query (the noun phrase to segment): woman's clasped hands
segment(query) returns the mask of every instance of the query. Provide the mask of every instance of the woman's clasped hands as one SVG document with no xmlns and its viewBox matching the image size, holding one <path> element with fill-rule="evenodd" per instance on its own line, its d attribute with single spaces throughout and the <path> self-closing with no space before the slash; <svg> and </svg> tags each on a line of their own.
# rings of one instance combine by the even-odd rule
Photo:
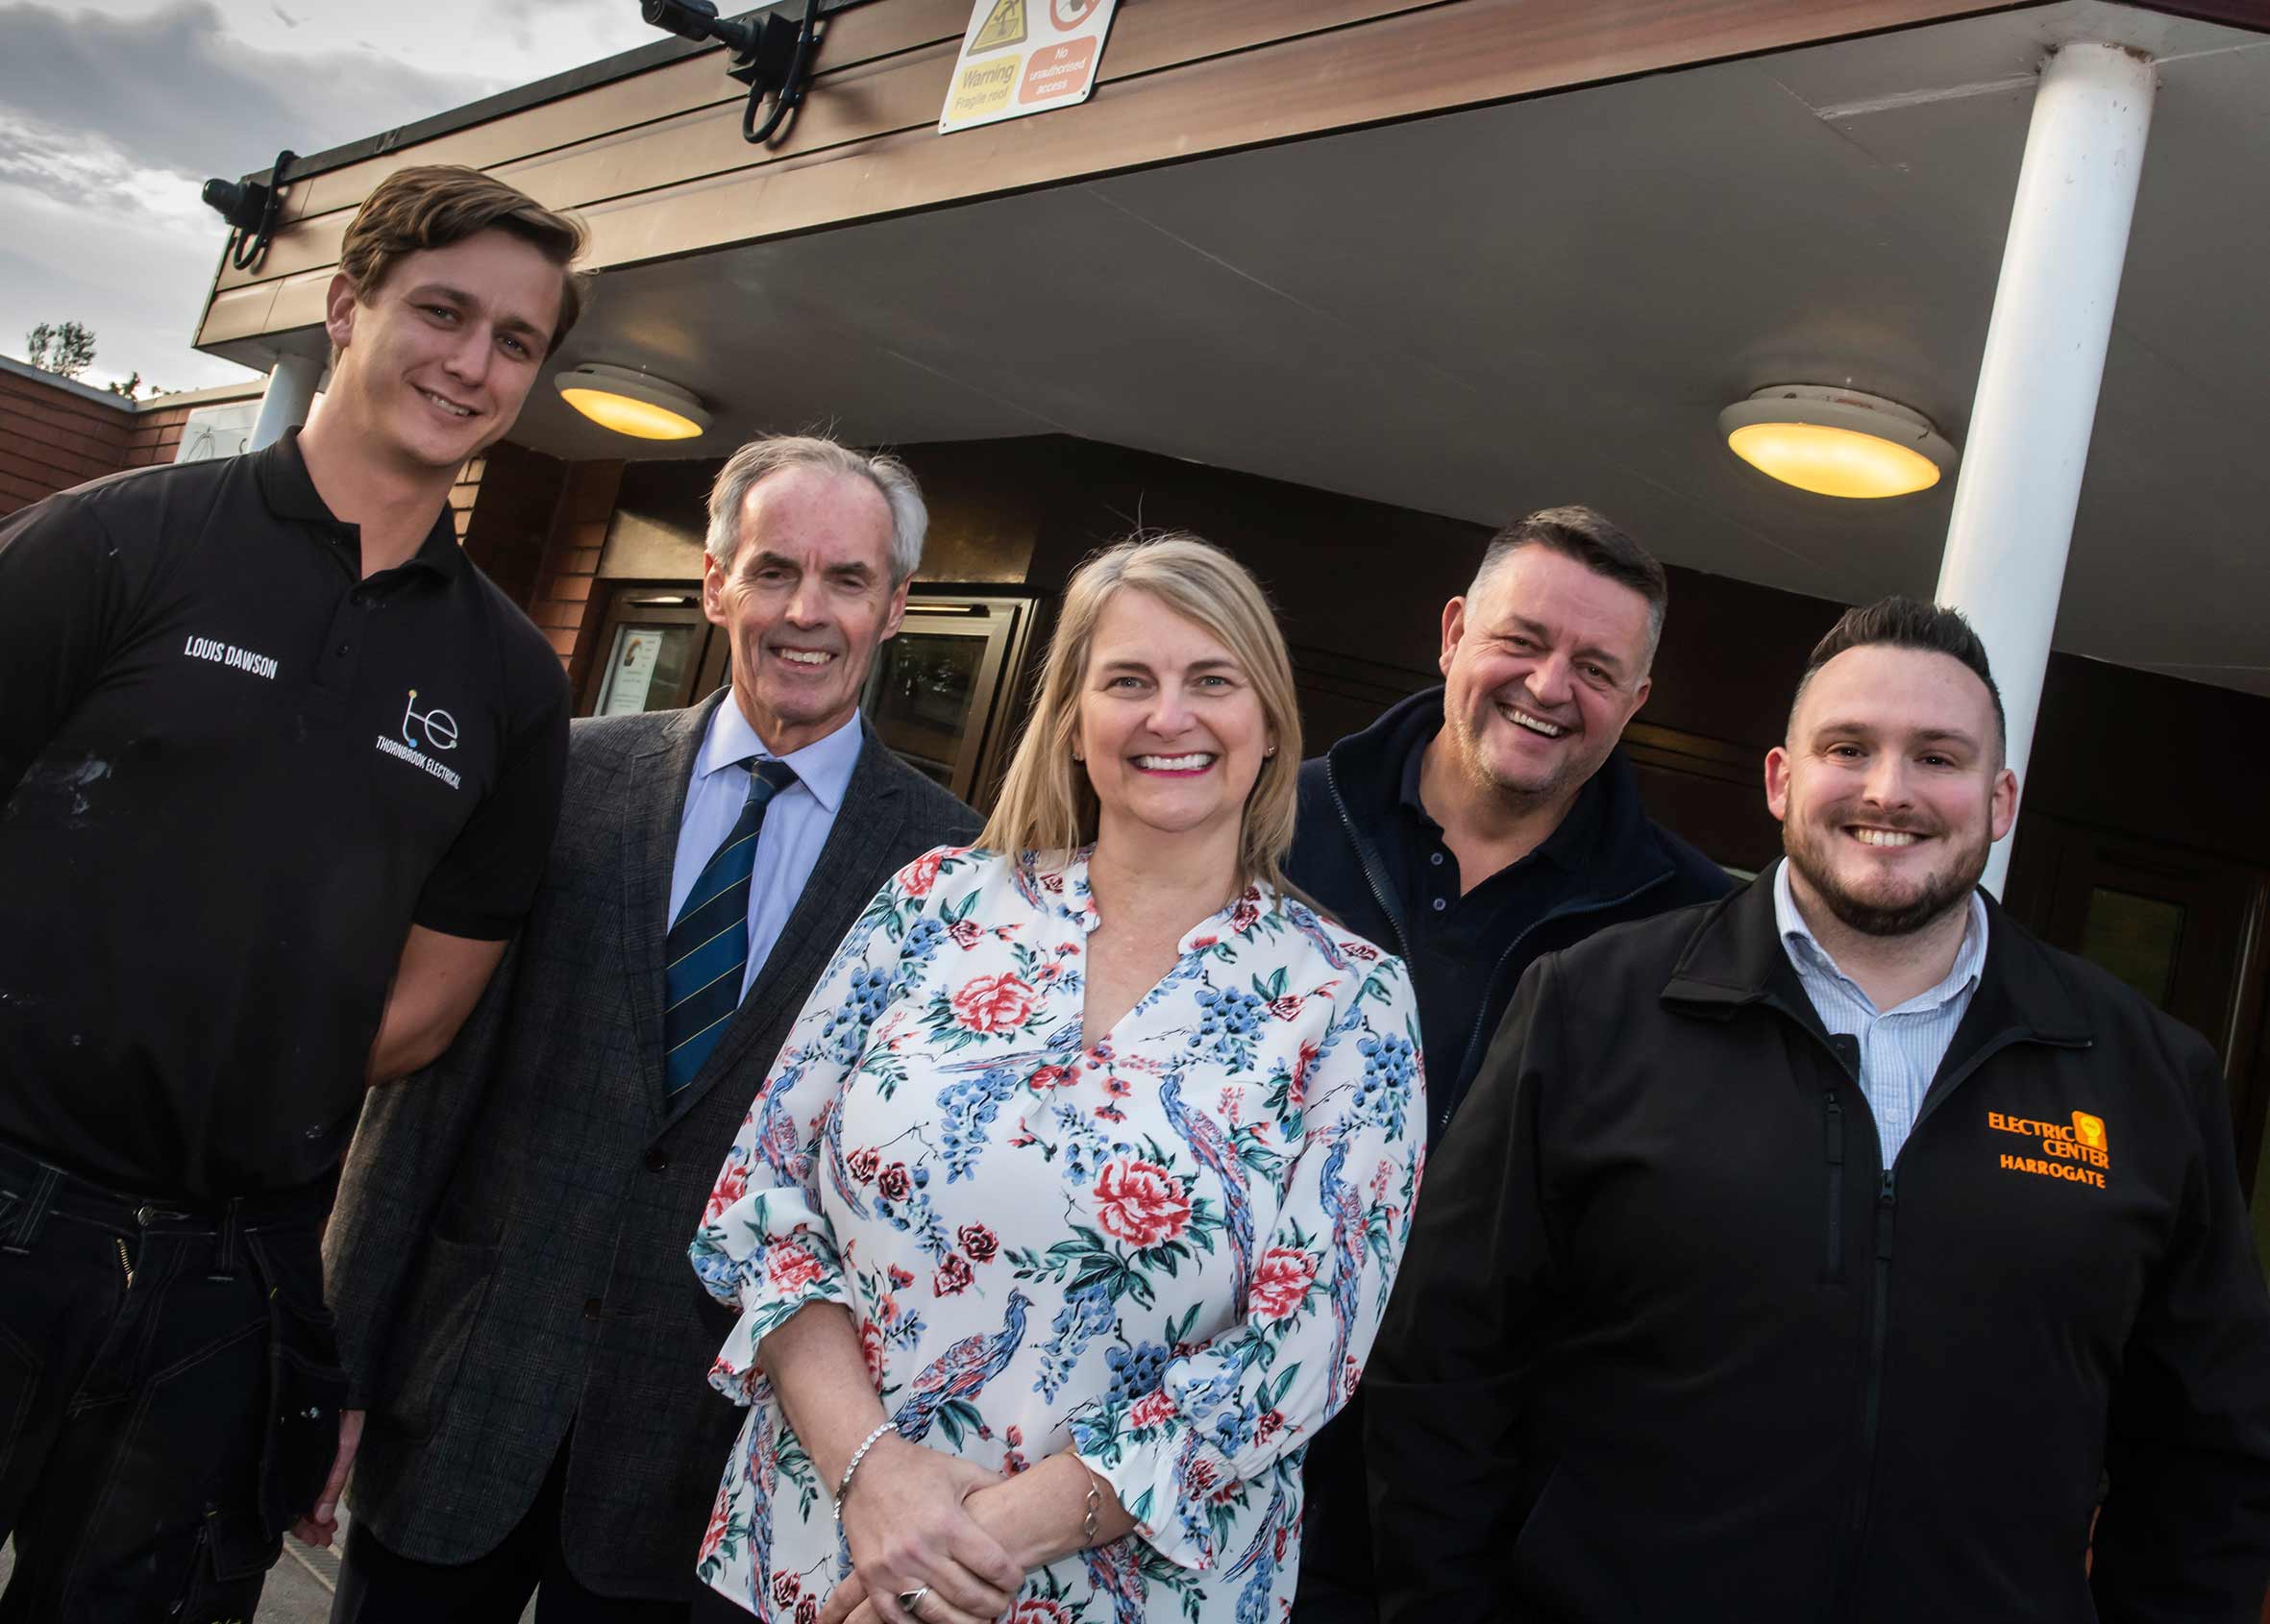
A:
<svg viewBox="0 0 2270 1624">
<path fill-rule="evenodd" d="M 988 1624 L 1009 1611 L 1025 1571 L 969 1511 L 970 1496 L 1003 1482 L 997 1473 L 933 1449 L 885 1434 L 860 1467 L 841 1505 L 841 1518 L 855 1571 L 835 1588 L 821 1615 L 821 1624 L 844 1624 L 856 1613 L 860 1624 Z"/>
</svg>

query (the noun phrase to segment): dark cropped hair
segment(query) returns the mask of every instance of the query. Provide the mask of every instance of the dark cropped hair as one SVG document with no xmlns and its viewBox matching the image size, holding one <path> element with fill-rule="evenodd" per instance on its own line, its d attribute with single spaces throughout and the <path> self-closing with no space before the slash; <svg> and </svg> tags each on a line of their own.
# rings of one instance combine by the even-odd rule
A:
<svg viewBox="0 0 2270 1624">
<path fill-rule="evenodd" d="M 2007 726 L 2003 702 L 1984 645 L 1965 617 L 1954 608 L 1905 596 L 1894 596 L 1847 610 L 1814 649 L 1791 703 L 1791 720 L 1814 674 L 1838 655 L 1858 647 L 1886 646 L 1952 656 L 1979 677 L 1990 697 L 1995 725 L 1995 752 L 1998 763 L 2006 753 Z"/>
<path fill-rule="evenodd" d="M 1659 643 L 1668 602 L 1668 583 L 1663 565 L 1635 540 L 1593 508 L 1579 504 L 1542 509 L 1506 526 L 1491 539 L 1468 593 L 1472 596 L 1510 555 L 1526 547 L 1541 546 L 1578 562 L 1592 573 L 1638 593 L 1648 604 L 1648 634 L 1641 663 L 1641 675 L 1650 667 Z"/>
<path fill-rule="evenodd" d="M 398 169 L 369 194 L 344 234 L 339 264 L 360 302 L 369 303 L 395 265 L 413 252 L 445 248 L 491 228 L 500 229 L 538 249 L 561 271 L 561 302 L 547 354 L 555 353 L 578 320 L 583 305 L 585 276 L 573 268 L 586 244 L 586 231 L 575 218 L 547 209 L 510 185 L 467 166 L 429 165 Z"/>
</svg>

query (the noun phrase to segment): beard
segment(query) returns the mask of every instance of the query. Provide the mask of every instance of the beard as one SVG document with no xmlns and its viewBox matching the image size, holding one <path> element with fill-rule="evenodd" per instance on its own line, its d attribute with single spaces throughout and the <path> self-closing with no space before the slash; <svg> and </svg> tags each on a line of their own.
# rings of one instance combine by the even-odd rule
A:
<svg viewBox="0 0 2270 1624">
<path fill-rule="evenodd" d="M 1484 735 L 1490 724 L 1462 716 L 1447 728 L 1461 771 L 1480 797 L 1521 808 L 1548 805 L 1571 795 L 1594 774 L 1605 759 L 1605 751 L 1590 757 L 1582 747 L 1589 742 L 1580 733 L 1563 758 L 1537 775 L 1517 777 L 1501 773 L 1491 761 Z"/>
<path fill-rule="evenodd" d="M 1837 875 L 1827 849 L 1835 834 L 1823 834 L 1817 821 L 1790 819 L 1783 824 L 1784 848 L 1788 859 L 1830 911 L 1845 927 L 1873 937 L 1898 937 L 1919 931 L 1958 906 L 1964 906 L 1985 871 L 1991 843 L 1990 829 L 1984 822 L 1969 839 L 1951 846 L 1944 863 L 1924 876 L 1912 894 L 1893 900 L 1863 897 L 1846 886 Z M 1829 823 L 1830 830 L 1842 826 L 1838 823 Z"/>
</svg>

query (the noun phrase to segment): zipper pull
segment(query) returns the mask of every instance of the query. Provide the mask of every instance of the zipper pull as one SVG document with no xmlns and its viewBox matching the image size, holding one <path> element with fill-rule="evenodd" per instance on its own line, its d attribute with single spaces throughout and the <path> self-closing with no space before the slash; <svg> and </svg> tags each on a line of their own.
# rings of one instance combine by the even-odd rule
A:
<svg viewBox="0 0 2270 1624">
<path fill-rule="evenodd" d="M 1893 1229 L 1895 1207 L 1895 1178 L 1893 1169 L 1888 1169 L 1882 1171 L 1877 1215 L 1877 1235 L 1876 1255 L 1879 1261 L 1888 1261 L 1892 1254 Z"/>
<path fill-rule="evenodd" d="M 1834 1166 L 1840 1166 L 1844 1159 L 1844 1135 L 1841 1107 L 1834 1091 L 1824 1090 L 1825 1115 L 1825 1153 L 1827 1162 Z"/>
</svg>

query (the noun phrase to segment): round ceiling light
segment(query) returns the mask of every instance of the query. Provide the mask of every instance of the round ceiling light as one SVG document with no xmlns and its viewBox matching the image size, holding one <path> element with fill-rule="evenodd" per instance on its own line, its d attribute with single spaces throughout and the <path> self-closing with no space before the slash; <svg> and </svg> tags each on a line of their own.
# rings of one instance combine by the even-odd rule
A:
<svg viewBox="0 0 2270 1624">
<path fill-rule="evenodd" d="M 649 375 L 609 364 L 587 363 L 555 375 L 555 384 L 563 399 L 582 415 L 609 431 L 636 437 L 659 440 L 686 439 L 701 436 L 709 426 L 710 416 L 694 394 Z"/>
<path fill-rule="evenodd" d="M 1909 494 L 1935 486 L 1958 459 L 1955 449 L 1923 415 L 1885 398 L 1826 385 L 1783 384 L 1763 389 L 1719 413 L 1719 428 L 1735 455 L 1779 481 L 1832 497 L 1874 499 Z"/>
</svg>

